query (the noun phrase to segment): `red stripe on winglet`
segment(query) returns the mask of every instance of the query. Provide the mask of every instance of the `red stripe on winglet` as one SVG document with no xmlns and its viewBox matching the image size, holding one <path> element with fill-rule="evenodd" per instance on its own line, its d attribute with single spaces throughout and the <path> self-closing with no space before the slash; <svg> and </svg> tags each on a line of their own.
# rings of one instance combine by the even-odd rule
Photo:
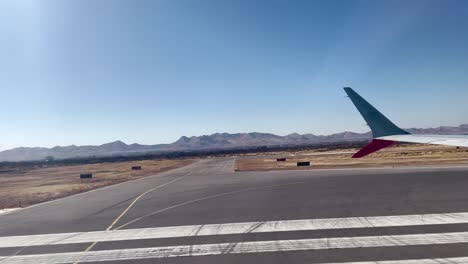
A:
<svg viewBox="0 0 468 264">
<path fill-rule="evenodd" d="M 353 158 L 360 158 L 370 154 L 379 150 L 390 146 L 396 143 L 393 141 L 383 140 L 377 139 L 373 139 L 370 143 L 357 152 L 357 153 L 353 155 Z"/>
</svg>

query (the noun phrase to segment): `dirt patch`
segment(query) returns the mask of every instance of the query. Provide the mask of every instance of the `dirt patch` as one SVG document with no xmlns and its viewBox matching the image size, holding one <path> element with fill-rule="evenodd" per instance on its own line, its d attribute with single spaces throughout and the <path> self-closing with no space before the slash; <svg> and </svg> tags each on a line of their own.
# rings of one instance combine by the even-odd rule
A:
<svg viewBox="0 0 468 264">
<path fill-rule="evenodd" d="M 67 196 L 78 193 L 83 192 L 102 187 L 148 176 L 180 167 L 193 163 L 195 159 L 176 159 L 172 160 L 152 160 L 125 162 L 105 163 L 74 166 L 67 166 L 26 170 L 21 170 L 3 171 L 0 175 L 0 209 L 16 207 L 22 207 Z M 81 173 L 93 173 L 93 179 L 80 179 Z M 141 166 L 142 170 L 132 170 L 131 166 Z"/>
<path fill-rule="evenodd" d="M 360 159 L 354 159 L 350 157 L 359 149 L 343 149 L 328 151 L 326 149 L 289 153 L 284 152 L 274 153 L 270 155 L 261 155 L 238 158 L 235 163 L 235 170 L 241 171 L 289 170 L 308 170 L 328 168 L 357 167 L 403 166 L 408 165 L 427 165 L 450 164 L 468 164 L 468 149 L 458 149 L 454 147 L 423 145 L 404 145 L 386 149 Z M 298 167 L 296 163 L 305 161 L 310 161 L 310 167 Z M 286 161 L 277 161 L 278 158 L 286 158 Z"/>
</svg>

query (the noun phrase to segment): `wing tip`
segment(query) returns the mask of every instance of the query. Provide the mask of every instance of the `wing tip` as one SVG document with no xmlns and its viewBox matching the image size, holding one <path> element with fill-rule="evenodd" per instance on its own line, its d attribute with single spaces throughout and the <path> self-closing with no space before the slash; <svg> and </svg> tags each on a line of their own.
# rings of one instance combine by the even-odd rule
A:
<svg viewBox="0 0 468 264">
<path fill-rule="evenodd" d="M 347 86 L 343 87 L 343 88 L 346 93 L 349 93 L 350 91 L 354 91 L 353 90 L 351 87 Z"/>
</svg>

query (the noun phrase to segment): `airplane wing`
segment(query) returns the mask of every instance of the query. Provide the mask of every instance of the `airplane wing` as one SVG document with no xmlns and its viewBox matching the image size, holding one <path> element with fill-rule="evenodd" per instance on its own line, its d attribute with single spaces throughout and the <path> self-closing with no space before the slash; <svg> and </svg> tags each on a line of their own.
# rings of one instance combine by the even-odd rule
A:
<svg viewBox="0 0 468 264">
<path fill-rule="evenodd" d="M 361 114 L 371 129 L 374 139 L 353 156 L 353 158 L 361 158 L 379 150 L 390 146 L 397 142 L 421 143 L 428 144 L 446 145 L 453 146 L 468 147 L 468 135 L 429 135 L 423 134 L 419 135 L 415 134 L 411 134 L 397 126 L 393 123 L 351 88 L 346 86 L 344 89 L 348 96 Z"/>
<path fill-rule="evenodd" d="M 418 143 L 444 145 L 464 147 L 468 147 L 468 135 L 436 135 L 422 134 L 418 135 L 414 134 L 408 135 L 399 135 L 389 136 L 378 138 L 380 139 L 401 142 Z"/>
</svg>

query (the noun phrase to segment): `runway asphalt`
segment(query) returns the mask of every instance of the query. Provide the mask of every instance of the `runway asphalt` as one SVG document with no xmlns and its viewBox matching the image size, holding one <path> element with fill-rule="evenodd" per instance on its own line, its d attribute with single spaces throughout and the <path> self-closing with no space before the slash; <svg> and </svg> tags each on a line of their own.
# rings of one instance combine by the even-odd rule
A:
<svg viewBox="0 0 468 264">
<path fill-rule="evenodd" d="M 203 160 L 179 169 L 42 204 L 0 215 L 0 263 L 241 263 L 382 263 L 386 264 L 417 263 L 468 263 L 468 166 L 446 167 L 419 167 L 253 172 L 233 172 L 233 158 Z"/>
</svg>

